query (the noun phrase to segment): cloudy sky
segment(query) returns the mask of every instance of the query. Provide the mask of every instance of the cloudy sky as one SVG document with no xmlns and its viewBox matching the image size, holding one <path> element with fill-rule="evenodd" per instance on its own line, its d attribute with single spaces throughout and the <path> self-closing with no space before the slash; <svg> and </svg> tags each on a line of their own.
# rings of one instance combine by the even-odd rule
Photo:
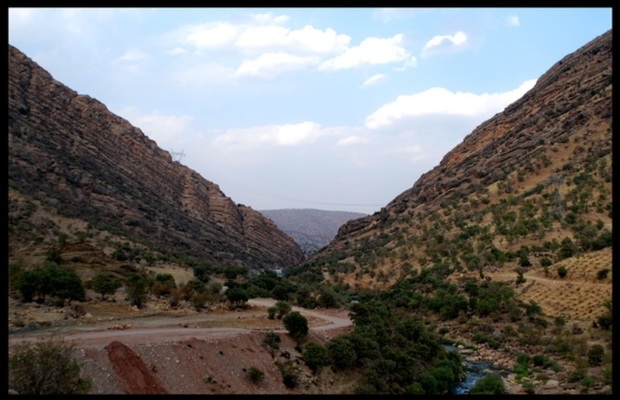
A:
<svg viewBox="0 0 620 400">
<path fill-rule="evenodd" d="M 612 27 L 612 8 L 487 8 L 483 9 L 413 8 L 256 8 L 151 8 L 9 8 L 9 41 L 68 87 L 103 102 L 112 112 L 131 122 L 181 162 L 214 183 L 233 201 L 257 209 L 308 208 L 374 213 L 412 185 L 477 126 L 522 96 L 556 62 Z"/>
</svg>

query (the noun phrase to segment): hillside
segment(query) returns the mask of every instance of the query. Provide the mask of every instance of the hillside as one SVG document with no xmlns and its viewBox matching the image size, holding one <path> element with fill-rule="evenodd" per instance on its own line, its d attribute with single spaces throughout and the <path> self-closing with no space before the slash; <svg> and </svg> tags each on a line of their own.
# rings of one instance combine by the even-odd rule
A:
<svg viewBox="0 0 620 400">
<path fill-rule="evenodd" d="M 139 129 L 111 112 L 99 101 L 69 89 L 13 46 L 9 45 L 8 113 L 9 185 L 9 258 L 14 259 L 23 251 L 30 254 L 35 246 L 45 251 L 58 244 L 100 236 L 116 237 L 118 247 L 121 241 L 131 242 L 144 259 L 156 254 L 160 257 L 200 257 L 203 261 L 217 265 L 243 267 L 253 270 L 285 268 L 300 262 L 304 256 L 297 244 L 260 213 L 244 205 L 236 204 L 219 189 L 218 185 L 207 180 L 191 169 L 173 160 L 169 153 L 161 149 Z M 105 247 L 90 240 L 96 247 Z"/>
<path fill-rule="evenodd" d="M 275 210 L 258 210 L 265 216 L 270 219 L 284 232 L 295 240 L 299 245 L 306 256 L 313 254 L 326 245 L 335 237 L 339 229 L 342 225 L 350 220 L 360 218 L 367 215 L 365 214 L 353 212 L 320 210 L 314 209 L 279 209 Z"/>
<path fill-rule="evenodd" d="M 498 268 L 541 268 L 544 257 L 553 262 L 546 267 L 553 273 L 561 260 L 573 256 L 587 257 L 592 252 L 611 246 L 612 214 L 611 184 L 612 180 L 611 132 L 612 100 L 611 30 L 559 61 L 540 77 L 534 87 L 520 99 L 478 127 L 442 159 L 438 166 L 421 176 L 417 182 L 374 215 L 351 221 L 340 228 L 337 237 L 325 248 L 311 258 L 305 265 L 323 273 L 330 281 L 354 287 L 386 288 L 417 271 L 439 263 L 447 264 L 456 272 L 474 271 L 482 275 Z"/>
</svg>

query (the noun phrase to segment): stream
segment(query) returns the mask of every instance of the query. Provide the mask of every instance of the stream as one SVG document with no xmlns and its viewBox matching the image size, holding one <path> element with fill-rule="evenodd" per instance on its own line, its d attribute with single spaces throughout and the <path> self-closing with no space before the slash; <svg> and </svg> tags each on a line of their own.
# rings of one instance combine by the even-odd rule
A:
<svg viewBox="0 0 620 400">
<path fill-rule="evenodd" d="M 452 389 L 451 394 L 462 395 L 468 394 L 479 379 L 491 372 L 495 372 L 499 373 L 500 371 L 493 367 L 491 363 L 487 361 L 476 361 L 474 362 L 464 361 L 466 366 L 466 376 L 459 384 Z M 460 353 L 460 351 L 457 347 L 449 345 L 444 345 L 444 348 L 448 351 L 455 351 Z"/>
</svg>

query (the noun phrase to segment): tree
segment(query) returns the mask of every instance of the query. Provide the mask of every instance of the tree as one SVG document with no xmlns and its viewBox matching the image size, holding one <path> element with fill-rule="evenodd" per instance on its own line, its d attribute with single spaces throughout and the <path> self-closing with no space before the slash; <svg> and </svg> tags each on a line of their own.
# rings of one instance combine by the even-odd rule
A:
<svg viewBox="0 0 620 400">
<path fill-rule="evenodd" d="M 234 287 L 228 289 L 225 293 L 226 297 L 230 303 L 236 306 L 237 305 L 243 306 L 249 299 L 247 292 L 243 288 L 239 287 Z"/>
<path fill-rule="evenodd" d="M 28 344 L 21 344 L 16 346 L 13 353 L 9 358 L 9 386 L 20 394 L 86 394 L 90 389 L 92 381 L 80 377 L 80 365 L 71 357 L 75 347 L 61 339 L 44 339 L 32 345 Z"/>
<path fill-rule="evenodd" d="M 146 289 L 147 285 L 147 281 L 140 275 L 136 273 L 132 273 L 127 277 L 126 284 L 128 297 L 132 305 L 134 305 L 137 307 L 142 307 L 143 303 L 146 299 L 147 295 Z"/>
<path fill-rule="evenodd" d="M 31 301 L 36 297 L 44 302 L 46 295 L 55 296 L 61 299 L 76 300 L 81 301 L 85 299 L 85 291 L 83 286 L 81 280 L 73 268 L 67 267 L 60 267 L 56 264 L 51 262 L 46 262 L 45 266 L 22 272 L 17 282 L 16 287 L 21 293 L 25 301 Z"/>
<path fill-rule="evenodd" d="M 85 298 L 85 291 L 81 280 L 73 268 L 67 267 L 60 267 L 52 266 L 50 267 L 51 283 L 51 289 L 50 294 L 61 299 L 67 299 L 70 305 L 72 300 L 83 301 Z"/>
<path fill-rule="evenodd" d="M 321 368 L 330 364 L 331 362 L 331 358 L 329 352 L 326 347 L 320 344 L 313 342 L 309 342 L 304 348 L 302 353 L 302 357 L 307 366 L 315 372 Z"/>
<path fill-rule="evenodd" d="M 23 271 L 19 276 L 16 283 L 16 288 L 21 294 L 25 302 L 30 302 L 37 298 L 42 298 L 44 299 L 45 295 L 49 293 L 49 284 L 50 280 L 47 275 L 47 271 L 42 268 L 35 268 L 35 269 Z"/>
<path fill-rule="evenodd" d="M 326 347 L 330 354 L 334 366 L 340 369 L 346 369 L 355 366 L 357 359 L 357 354 L 354 345 L 348 336 L 338 336 L 329 341 L 326 345 Z"/>
<path fill-rule="evenodd" d="M 281 319 L 292 310 L 292 306 L 287 302 L 283 301 L 277 301 L 274 306 L 277 312 L 277 319 Z"/>
<path fill-rule="evenodd" d="M 116 290 L 122 286 L 121 282 L 114 277 L 111 273 L 105 272 L 99 272 L 92 278 L 90 284 L 92 289 L 96 292 L 101 294 L 101 300 L 103 301 L 106 294 L 112 294 L 116 292 Z"/>
<path fill-rule="evenodd" d="M 204 283 L 208 283 L 210 279 L 209 272 L 210 274 L 210 269 L 208 266 L 204 265 L 197 265 L 193 267 L 193 271 L 195 278 Z"/>
<path fill-rule="evenodd" d="M 299 342 L 306 336 L 309 330 L 308 325 L 308 320 L 297 311 L 294 311 L 289 313 L 283 318 L 283 322 L 286 328 L 293 339 Z"/>
</svg>

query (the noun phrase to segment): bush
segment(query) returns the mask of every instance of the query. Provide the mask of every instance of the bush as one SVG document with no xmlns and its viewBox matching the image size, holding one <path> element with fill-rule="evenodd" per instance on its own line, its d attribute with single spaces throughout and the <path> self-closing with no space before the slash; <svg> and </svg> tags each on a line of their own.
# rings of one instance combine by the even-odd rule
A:
<svg viewBox="0 0 620 400">
<path fill-rule="evenodd" d="M 302 357 L 307 366 L 316 372 L 318 370 L 322 367 L 329 365 L 331 362 L 330 354 L 326 347 L 320 344 L 314 342 L 310 342 L 305 346 L 303 350 Z"/>
<path fill-rule="evenodd" d="M 147 288 L 147 280 L 140 275 L 136 273 L 131 273 L 128 277 L 126 281 L 126 286 L 127 290 L 128 298 L 132 305 L 134 305 L 137 307 L 142 307 L 143 304 L 147 297 L 146 286 Z"/>
<path fill-rule="evenodd" d="M 353 344 L 348 336 L 338 336 L 329 341 L 326 346 L 332 359 L 333 364 L 340 369 L 346 369 L 355 366 L 357 359 L 357 354 Z"/>
<path fill-rule="evenodd" d="M 280 336 L 276 333 L 271 331 L 266 334 L 264 341 L 264 343 L 272 349 L 275 350 L 279 349 L 279 344 L 281 340 Z"/>
<path fill-rule="evenodd" d="M 599 344 L 593 344 L 588 351 L 587 355 L 588 357 L 588 361 L 591 366 L 597 366 L 601 365 L 605 354 L 604 348 Z"/>
<path fill-rule="evenodd" d="M 542 267 L 547 267 L 552 265 L 552 260 L 547 257 L 545 257 L 541 259 L 540 263 Z"/>
<path fill-rule="evenodd" d="M 597 272 L 597 279 L 602 280 L 606 279 L 610 270 L 608 269 L 602 269 Z"/>
<path fill-rule="evenodd" d="M 283 301 L 277 301 L 274 306 L 277 313 L 277 319 L 281 319 L 286 315 L 292 310 L 292 306 L 287 302 Z"/>
<path fill-rule="evenodd" d="M 286 387 L 291 389 L 297 387 L 299 380 L 300 370 L 298 366 L 291 360 L 284 360 L 286 361 L 276 363 L 281 373 L 283 378 L 283 382 Z"/>
<path fill-rule="evenodd" d="M 9 386 L 20 394 L 85 394 L 91 389 L 91 381 L 80 377 L 80 365 L 71 357 L 75 347 L 61 339 L 44 339 L 32 345 L 26 344 L 17 345 L 13 353 L 9 358 Z"/>
<path fill-rule="evenodd" d="M 249 299 L 247 292 L 243 288 L 239 287 L 234 287 L 228 289 L 225 293 L 226 297 L 230 303 L 234 306 L 239 306 L 243 307 Z"/>
<path fill-rule="evenodd" d="M 308 326 L 308 322 L 306 318 L 302 316 L 299 312 L 295 311 L 289 313 L 283 318 L 283 322 L 286 328 L 289 332 L 293 339 L 299 342 L 301 340 L 306 336 L 309 330 Z"/>
<path fill-rule="evenodd" d="M 558 276 L 561 278 L 565 278 L 566 277 L 568 272 L 566 268 L 567 267 L 561 266 L 557 269 Z"/>
<path fill-rule="evenodd" d="M 500 395 L 507 394 L 507 392 L 502 379 L 500 375 L 496 374 L 488 374 L 478 380 L 472 388 L 468 394 L 489 394 Z"/>
<path fill-rule="evenodd" d="M 256 367 L 252 366 L 248 371 L 247 374 L 248 378 L 254 383 L 258 383 L 262 381 L 264 379 L 265 375 L 263 371 Z"/>
</svg>

